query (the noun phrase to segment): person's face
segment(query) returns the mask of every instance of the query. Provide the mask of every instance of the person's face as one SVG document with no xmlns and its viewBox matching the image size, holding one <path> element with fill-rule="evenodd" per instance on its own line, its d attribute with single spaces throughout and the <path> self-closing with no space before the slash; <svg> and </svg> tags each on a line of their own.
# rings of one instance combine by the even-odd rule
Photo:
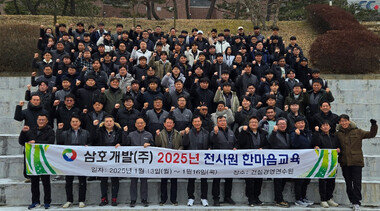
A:
<svg viewBox="0 0 380 211">
<path fill-rule="evenodd" d="M 135 123 L 135 128 L 136 126 L 137 130 L 141 131 L 144 130 L 144 129 L 146 125 L 145 121 L 141 118 L 137 119 Z"/>
<path fill-rule="evenodd" d="M 119 50 L 121 51 L 125 51 L 126 49 L 126 47 L 124 43 L 121 43 L 119 46 Z"/>
<path fill-rule="evenodd" d="M 249 93 L 250 94 L 254 94 L 255 92 L 255 87 L 251 85 L 251 86 L 248 87 L 247 90 Z"/>
<path fill-rule="evenodd" d="M 105 37 L 106 40 L 111 40 L 111 35 L 107 34 Z"/>
<path fill-rule="evenodd" d="M 251 73 L 251 66 L 248 65 L 244 67 L 245 72 L 247 73 Z"/>
<path fill-rule="evenodd" d="M 300 51 L 298 48 L 294 48 L 293 51 L 294 56 L 295 55 L 299 55 Z"/>
<path fill-rule="evenodd" d="M 224 129 L 227 127 L 227 122 L 226 118 L 219 118 L 221 119 L 217 119 L 217 126 Z"/>
<path fill-rule="evenodd" d="M 226 93 L 230 93 L 231 91 L 231 86 L 223 86 L 223 92 Z"/>
<path fill-rule="evenodd" d="M 279 120 L 277 125 L 279 130 L 282 132 L 285 132 L 287 127 L 287 122 L 284 120 Z"/>
<path fill-rule="evenodd" d="M 201 121 L 200 117 L 196 117 L 198 118 L 194 118 L 192 122 L 193 127 L 198 130 L 200 129 L 202 125 L 202 121 Z"/>
<path fill-rule="evenodd" d="M 76 73 L 76 69 L 74 68 L 70 68 L 69 67 L 68 72 L 70 75 L 74 75 Z"/>
<path fill-rule="evenodd" d="M 273 39 L 272 42 L 276 44 L 277 42 L 278 44 L 278 39 Z"/>
<path fill-rule="evenodd" d="M 331 110 L 331 106 L 327 103 L 326 102 L 322 104 L 320 108 L 323 113 L 327 113 Z"/>
<path fill-rule="evenodd" d="M 305 121 L 299 121 L 295 123 L 295 127 L 300 130 L 304 130 L 305 128 Z"/>
<path fill-rule="evenodd" d="M 201 88 L 204 89 L 208 89 L 209 83 L 207 82 L 201 82 L 200 85 Z"/>
<path fill-rule="evenodd" d="M 150 67 L 147 71 L 147 75 L 150 76 L 156 75 L 155 74 L 155 70 L 154 69 Z"/>
<path fill-rule="evenodd" d="M 48 85 L 45 83 L 41 83 L 39 86 L 39 90 L 42 92 L 44 92 L 48 89 Z"/>
<path fill-rule="evenodd" d="M 271 91 L 277 92 L 278 88 L 279 90 L 279 85 L 275 84 L 272 84 L 271 88 L 270 86 Z"/>
<path fill-rule="evenodd" d="M 278 32 L 278 30 L 273 30 L 273 35 L 278 35 L 279 30 Z"/>
<path fill-rule="evenodd" d="M 249 108 L 251 106 L 251 102 L 249 100 L 243 99 L 242 103 L 242 107 L 245 108 Z"/>
<path fill-rule="evenodd" d="M 215 54 L 216 50 L 215 48 L 210 48 L 209 51 L 209 53 L 214 54 Z"/>
<path fill-rule="evenodd" d="M 162 48 L 164 48 L 160 45 L 157 45 L 156 48 L 157 53 L 158 52 L 162 52 Z"/>
<path fill-rule="evenodd" d="M 321 125 L 321 129 L 324 133 L 328 133 L 329 132 L 331 128 L 329 124 L 327 123 Z"/>
<path fill-rule="evenodd" d="M 71 63 L 71 59 L 69 58 L 63 58 L 63 62 L 66 66 L 67 65 Z"/>
<path fill-rule="evenodd" d="M 239 63 L 243 60 L 242 59 L 241 55 L 237 55 L 235 58 L 235 61 Z"/>
<path fill-rule="evenodd" d="M 156 110 L 162 109 L 163 103 L 161 100 L 157 100 L 153 102 L 153 105 Z"/>
<path fill-rule="evenodd" d="M 171 29 L 170 33 L 173 37 L 174 35 L 175 37 L 176 31 L 175 29 Z"/>
<path fill-rule="evenodd" d="M 94 105 L 93 103 L 93 107 L 96 112 L 98 112 L 102 110 L 103 108 L 103 104 L 102 104 L 98 102 L 97 101 Z"/>
<path fill-rule="evenodd" d="M 125 69 L 124 67 L 119 69 L 119 73 L 121 76 L 125 76 L 127 73 L 126 67 Z"/>
<path fill-rule="evenodd" d="M 257 62 L 261 62 L 262 60 L 262 56 L 261 55 L 257 55 L 256 54 L 255 59 Z"/>
<path fill-rule="evenodd" d="M 143 35 L 142 35 L 144 39 L 147 39 L 149 36 L 148 32 L 143 32 Z"/>
<path fill-rule="evenodd" d="M 266 74 L 266 78 L 269 80 L 272 80 L 274 76 L 271 72 L 270 74 Z"/>
<path fill-rule="evenodd" d="M 260 33 L 260 29 L 254 29 L 254 33 L 257 34 L 259 34 Z"/>
<path fill-rule="evenodd" d="M 219 111 L 223 111 L 225 107 L 225 105 L 221 104 L 220 103 L 217 107 L 218 112 Z"/>
<path fill-rule="evenodd" d="M 167 131 L 172 131 L 174 127 L 174 125 L 175 125 L 173 120 L 169 119 L 166 119 L 165 123 L 164 121 L 164 126 Z"/>
<path fill-rule="evenodd" d="M 85 48 L 85 47 L 83 43 L 79 43 L 78 45 L 78 49 L 79 51 L 83 51 Z"/>
<path fill-rule="evenodd" d="M 232 54 L 232 49 L 230 48 L 228 48 L 226 52 L 227 52 L 228 55 Z"/>
<path fill-rule="evenodd" d="M 137 91 L 139 90 L 139 84 L 138 83 L 134 83 L 130 86 L 132 86 L 132 90 Z"/>
<path fill-rule="evenodd" d="M 100 69 L 101 64 L 100 63 L 99 61 L 95 61 L 92 65 L 94 70 L 96 70 Z"/>
<path fill-rule="evenodd" d="M 160 34 L 162 30 L 161 27 L 156 27 L 155 30 L 156 33 L 159 34 Z"/>
<path fill-rule="evenodd" d="M 37 124 L 39 128 L 43 128 L 47 125 L 48 121 L 47 117 L 45 116 L 38 116 L 37 120 Z"/>
<path fill-rule="evenodd" d="M 161 54 L 160 59 L 161 57 L 161 60 L 165 61 L 167 59 L 167 55 L 165 54 Z"/>
<path fill-rule="evenodd" d="M 228 31 L 224 31 L 224 36 L 229 36 L 230 34 L 230 32 Z"/>
<path fill-rule="evenodd" d="M 44 70 L 44 74 L 47 75 L 51 75 L 52 73 L 52 68 L 50 67 L 45 67 Z"/>
<path fill-rule="evenodd" d="M 90 36 L 84 36 L 84 40 L 85 42 L 89 42 L 90 40 Z"/>
<path fill-rule="evenodd" d="M 177 102 L 178 103 L 178 107 L 181 108 L 185 108 L 186 106 L 186 99 L 184 98 L 179 98 Z"/>
<path fill-rule="evenodd" d="M 249 121 L 249 128 L 252 130 L 257 130 L 258 128 L 258 124 L 259 126 L 258 122 L 259 123 L 257 119 L 252 119 L 250 120 Z"/>
<path fill-rule="evenodd" d="M 136 32 L 139 33 L 141 32 L 142 28 L 139 26 L 136 27 Z"/>
<path fill-rule="evenodd" d="M 122 36 L 122 37 L 124 40 L 128 39 L 128 35 L 129 36 L 127 33 L 123 33 Z"/>
<path fill-rule="evenodd" d="M 229 74 L 222 74 L 221 76 L 222 80 L 227 81 L 229 78 Z"/>
<path fill-rule="evenodd" d="M 162 43 L 166 43 L 167 41 L 168 40 L 164 37 L 161 37 L 161 41 Z"/>
<path fill-rule="evenodd" d="M 187 62 L 187 58 L 183 56 L 180 57 L 180 62 L 181 64 L 185 64 Z"/>
<path fill-rule="evenodd" d="M 140 47 L 142 50 L 146 50 L 147 46 L 148 45 L 144 42 L 142 42 L 140 43 Z"/>
<path fill-rule="evenodd" d="M 219 36 L 218 39 L 218 41 L 222 42 L 223 40 L 224 42 L 224 36 Z"/>
<path fill-rule="evenodd" d="M 91 87 L 95 85 L 95 80 L 93 79 L 89 79 L 86 81 L 86 85 Z"/>
<path fill-rule="evenodd" d="M 49 61 L 52 57 L 53 56 L 49 53 L 45 53 L 47 54 L 43 54 L 45 55 L 43 56 L 46 61 Z"/>
<path fill-rule="evenodd" d="M 117 80 L 112 80 L 110 83 L 110 85 L 111 87 L 116 89 L 117 88 L 119 87 L 119 81 Z"/>
<path fill-rule="evenodd" d="M 198 39 L 202 39 L 203 38 L 203 34 L 198 34 L 197 37 L 198 35 Z"/>
<path fill-rule="evenodd" d="M 198 75 L 202 75 L 203 74 L 203 70 L 199 67 L 195 70 L 195 73 Z"/>
<path fill-rule="evenodd" d="M 107 54 L 106 56 L 105 54 L 104 60 L 108 62 L 111 61 L 111 56 Z"/>
<path fill-rule="evenodd" d="M 288 75 L 288 78 L 293 79 L 295 78 L 295 73 L 294 72 L 290 72 Z"/>
<path fill-rule="evenodd" d="M 314 78 L 319 78 L 320 77 L 320 73 L 313 73 L 312 76 Z"/>
<path fill-rule="evenodd" d="M 69 36 L 67 35 L 63 35 L 62 38 L 64 41 L 68 41 L 69 40 Z M 59 47 L 60 50 L 64 48 L 60 47 Z M 58 47 L 57 48 L 58 50 Z"/>
<path fill-rule="evenodd" d="M 127 63 L 127 59 L 124 57 L 120 57 L 120 60 L 119 60 L 121 64 L 126 64 Z"/>
<path fill-rule="evenodd" d="M 322 87 L 320 83 L 313 83 L 313 91 L 317 92 L 321 90 Z"/>
<path fill-rule="evenodd" d="M 82 25 L 78 25 L 77 27 L 78 31 L 83 31 L 84 27 Z"/>
<path fill-rule="evenodd" d="M 305 67 L 308 63 L 306 62 L 308 61 L 301 61 L 300 64 Z"/>
<path fill-rule="evenodd" d="M 198 47 L 197 45 L 192 45 L 192 50 L 195 51 L 199 48 Z"/>
<path fill-rule="evenodd" d="M 125 106 L 127 110 L 129 110 L 133 107 L 134 103 L 133 100 L 129 99 L 124 102 L 124 106 Z"/>
<path fill-rule="evenodd" d="M 275 116 L 275 111 L 272 109 L 270 109 L 266 111 L 266 115 L 269 120 L 273 120 Z"/>
<path fill-rule="evenodd" d="M 207 115 L 208 111 L 208 107 L 206 106 L 201 106 L 200 109 L 200 113 L 203 115 Z"/>
<path fill-rule="evenodd" d="M 199 58 L 200 61 L 205 61 L 205 57 L 206 58 L 204 55 L 200 55 Z"/>
<path fill-rule="evenodd" d="M 174 84 L 175 88 L 177 91 L 181 91 L 183 88 L 183 84 L 179 82 L 178 82 Z"/>
<path fill-rule="evenodd" d="M 76 118 L 72 118 L 70 122 L 71 127 L 76 130 L 77 129 L 79 128 L 81 124 L 80 120 Z"/>
<path fill-rule="evenodd" d="M 118 33 L 122 32 L 123 28 L 124 27 L 120 27 L 120 26 L 116 28 L 116 30 Z"/>
<path fill-rule="evenodd" d="M 343 126 L 341 127 L 345 129 L 349 127 L 350 121 L 344 118 L 341 118 L 339 121 L 339 125 Z"/>
<path fill-rule="evenodd" d="M 294 104 L 290 105 L 290 108 L 293 113 L 295 113 L 299 111 L 299 105 L 297 104 Z"/>
<path fill-rule="evenodd" d="M 155 83 L 151 83 L 150 82 L 149 87 L 151 90 L 156 90 L 157 88 L 157 84 Z"/>
<path fill-rule="evenodd" d="M 258 50 L 262 50 L 263 48 L 263 44 L 261 42 L 257 44 L 256 47 Z"/>
<path fill-rule="evenodd" d="M 107 130 L 108 129 L 112 129 L 114 127 L 115 123 L 113 119 L 114 118 L 107 117 L 109 118 L 105 118 L 104 120 L 104 124 Z"/>
<path fill-rule="evenodd" d="M 102 30 L 100 31 L 104 30 L 104 27 L 106 26 L 102 25 L 98 25 L 99 30 Z"/>
<path fill-rule="evenodd" d="M 274 106 L 276 104 L 276 100 L 272 99 L 268 99 L 267 102 L 268 106 Z"/>
<path fill-rule="evenodd" d="M 99 52 L 104 53 L 105 51 L 105 47 L 103 46 L 99 46 L 98 49 Z"/>
<path fill-rule="evenodd" d="M 75 102 L 73 98 L 66 98 L 64 101 L 65 105 L 70 108 L 73 107 L 73 106 Z"/>
<path fill-rule="evenodd" d="M 84 52 L 83 56 L 85 56 L 83 57 L 87 59 L 91 58 L 91 53 L 89 51 L 85 51 L 87 52 Z"/>
<path fill-rule="evenodd" d="M 39 106 L 40 104 L 40 97 L 38 96 L 32 96 L 31 101 L 30 99 L 30 103 L 34 106 Z"/>
<path fill-rule="evenodd" d="M 297 41 L 295 40 L 290 40 L 291 45 L 295 46 L 293 45 L 295 45 Z"/>
<path fill-rule="evenodd" d="M 211 32 L 212 37 L 216 37 L 217 36 L 216 32 Z"/>
<path fill-rule="evenodd" d="M 58 43 L 57 46 L 57 50 L 62 51 L 64 49 L 64 45 L 62 43 Z"/>
<path fill-rule="evenodd" d="M 286 59 L 280 59 L 278 62 L 279 66 L 284 67 L 286 63 L 285 60 Z"/>
<path fill-rule="evenodd" d="M 68 80 L 64 80 L 63 82 L 62 80 L 62 87 L 65 89 L 69 88 L 71 84 Z"/>
<path fill-rule="evenodd" d="M 251 40 L 251 41 L 254 45 L 257 41 L 257 38 L 256 37 L 252 37 Z"/>
<path fill-rule="evenodd" d="M 147 64 L 147 60 L 143 59 L 141 59 L 140 61 L 139 59 L 139 64 L 143 66 L 145 66 Z"/>
</svg>

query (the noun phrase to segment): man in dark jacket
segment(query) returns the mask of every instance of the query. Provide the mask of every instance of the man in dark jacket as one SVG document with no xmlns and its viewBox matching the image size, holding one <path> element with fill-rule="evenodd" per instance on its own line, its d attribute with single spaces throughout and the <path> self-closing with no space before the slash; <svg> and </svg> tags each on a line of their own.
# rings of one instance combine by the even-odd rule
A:
<svg viewBox="0 0 380 211">
<path fill-rule="evenodd" d="M 338 140 L 334 134 L 329 132 L 331 128 L 329 120 L 324 120 L 320 125 L 315 127 L 315 131 L 312 137 L 312 146 L 316 149 L 336 149 L 339 154 L 340 151 L 340 145 Z M 339 205 L 333 201 L 333 194 L 335 187 L 335 178 L 324 178 L 319 180 L 319 191 L 321 199 L 321 206 L 324 208 L 329 208 L 329 206 L 336 207 Z"/>
<path fill-rule="evenodd" d="M 115 123 L 114 119 L 111 115 L 107 115 L 104 119 L 104 122 L 100 123 L 98 128 L 97 128 L 95 137 L 98 137 L 94 143 L 95 146 L 115 146 L 115 148 L 119 147 L 122 142 L 123 130 L 118 123 Z M 101 202 L 98 206 L 104 206 L 108 204 L 108 199 L 107 195 L 108 187 L 108 177 L 100 177 L 101 183 L 100 182 L 101 189 Z M 112 206 L 117 206 L 117 198 L 119 187 L 119 177 L 111 177 L 112 189 Z M 98 125 L 99 121 L 95 120 L 93 124 L 96 126 Z M 128 130 L 127 126 L 124 131 Z"/>
<path fill-rule="evenodd" d="M 136 120 L 140 113 L 137 109 L 134 108 L 134 101 L 132 96 L 128 95 L 126 95 L 123 100 L 124 102 L 123 107 L 122 107 L 116 103 L 115 108 L 113 111 L 113 116 L 115 117 L 115 121 L 117 122 L 123 127 L 127 126 L 129 132 L 132 132 L 136 130 L 135 123 Z"/>
<path fill-rule="evenodd" d="M 122 103 L 123 93 L 121 89 L 119 87 L 120 79 L 115 77 L 112 77 L 109 84 L 109 89 L 105 90 L 103 94 L 103 91 L 100 96 L 102 100 L 104 103 L 104 109 L 107 113 L 111 114 L 116 104 L 120 104 L 119 105 Z"/>
<path fill-rule="evenodd" d="M 60 123 L 64 123 L 63 130 L 68 130 L 70 127 L 70 120 L 72 115 L 79 115 L 82 113 L 81 112 L 78 107 L 74 107 L 75 103 L 75 97 L 74 95 L 70 93 L 71 94 L 66 95 L 64 99 L 64 105 L 58 105 L 58 107 L 57 108 L 57 104 L 59 104 L 59 100 L 55 100 L 53 109 L 54 113 L 53 117 L 57 119 L 57 124 Z"/>
<path fill-rule="evenodd" d="M 210 148 L 209 136 L 209 132 L 202 127 L 203 123 L 200 116 L 194 116 L 192 119 L 192 128 L 186 128 L 185 133 L 183 139 L 183 145 L 184 149 L 189 150 L 206 150 Z M 195 185 L 195 178 L 189 178 L 187 188 L 188 197 L 188 201 L 187 206 L 193 206 L 195 197 L 194 195 Z M 208 189 L 207 178 L 201 178 L 201 201 L 203 206 L 208 206 L 207 195 Z"/>
<path fill-rule="evenodd" d="M 217 116 L 217 124 L 214 128 L 213 132 L 210 133 L 210 137 L 211 149 L 232 149 L 236 150 L 237 146 L 237 141 L 234 134 L 232 130 L 227 127 L 227 120 L 225 116 Z M 236 203 L 231 199 L 232 185 L 232 178 L 225 178 L 224 202 L 234 205 Z M 220 192 L 220 178 L 214 178 L 212 186 L 212 193 L 214 202 L 214 206 L 220 206 L 219 198 Z"/>
<path fill-rule="evenodd" d="M 73 92 L 75 95 L 78 103 L 78 107 L 83 111 L 83 109 L 87 109 L 87 111 L 91 111 L 92 109 L 93 101 L 98 98 L 100 97 L 100 91 L 97 86 L 96 83 L 95 79 L 93 76 L 89 76 L 86 80 L 85 84 L 83 88 L 79 88 L 79 86 L 81 82 L 79 81 L 76 82 L 76 86 L 74 87 Z"/>
<path fill-rule="evenodd" d="M 363 139 L 367 139 L 375 137 L 377 133 L 378 127 L 376 120 L 372 119 L 370 120 L 371 124 L 371 128 L 370 131 L 365 131 L 357 127 L 350 119 L 348 115 L 342 114 L 339 118 L 339 122 L 338 131 L 336 134 L 341 146 L 341 153 L 339 157 L 339 162 L 342 168 L 343 177 L 345 178 L 346 186 L 346 191 L 350 201 L 353 205 L 355 210 L 360 210 L 360 200 L 362 199 L 361 192 L 362 173 L 362 169 L 364 166 L 364 160 L 362 148 L 362 143 Z"/>
<path fill-rule="evenodd" d="M 20 134 L 19 139 L 19 144 L 25 147 L 25 143 L 32 144 L 54 144 L 55 138 L 55 134 L 53 129 L 48 124 L 48 116 L 45 114 L 40 114 L 37 118 L 37 128 L 32 129 L 28 126 L 24 126 Z M 31 181 L 32 203 L 27 209 L 32 209 L 39 206 L 40 202 L 40 198 L 39 181 L 41 180 L 43 184 L 44 190 L 44 206 L 47 210 L 50 206 L 51 200 L 51 196 L 50 175 L 41 175 L 39 176 L 30 176 Z"/>
<path fill-rule="evenodd" d="M 163 129 L 163 124 L 165 119 L 169 114 L 167 111 L 163 110 L 163 99 L 158 97 L 154 99 L 153 104 L 153 109 L 151 109 L 146 111 L 147 107 L 147 104 L 145 104 L 143 109 L 142 114 L 145 114 L 147 122 L 148 122 L 149 126 L 148 131 L 153 134 L 155 134 L 156 131 L 159 130 Z"/>
<path fill-rule="evenodd" d="M 76 115 L 72 115 L 70 122 L 71 128 L 64 131 L 62 130 L 64 125 L 63 123 L 58 123 L 57 136 L 56 134 L 57 140 L 57 144 L 62 145 L 73 145 L 86 146 L 92 143 L 90 135 L 88 131 L 81 128 L 81 122 L 80 117 Z M 66 176 L 66 185 L 65 185 L 67 201 L 63 206 L 63 208 L 67 208 L 71 206 L 73 202 L 73 184 L 74 176 Z M 79 182 L 79 207 L 81 208 L 85 207 L 86 190 L 87 182 L 85 176 L 78 176 Z"/>
<path fill-rule="evenodd" d="M 314 81 L 313 84 L 313 88 L 309 93 L 309 98 L 310 112 L 310 116 L 312 116 L 315 114 L 319 112 L 319 108 L 323 102 L 330 102 L 330 103 L 334 101 L 334 98 L 329 88 L 326 88 L 326 90 L 322 89 L 322 85 L 320 81 Z"/>
<path fill-rule="evenodd" d="M 238 149 L 262 149 L 268 147 L 267 132 L 263 130 L 258 128 L 259 124 L 259 119 L 255 116 L 251 116 L 248 122 L 248 126 L 244 125 L 238 137 Z M 245 189 L 248 200 L 249 206 L 261 205 L 262 203 L 259 198 L 261 191 L 262 184 L 263 180 L 262 178 L 246 178 L 246 189 Z"/>
<path fill-rule="evenodd" d="M 338 120 L 339 116 L 336 114 L 331 112 L 331 107 L 330 102 L 326 101 L 327 102 L 323 102 L 320 107 L 320 112 L 316 113 L 313 117 L 313 123 L 312 128 L 315 128 L 316 126 L 320 126 L 322 122 L 327 121 L 329 121 L 330 125 L 330 133 L 332 134 L 336 132 L 336 125 L 338 124 Z"/>
<path fill-rule="evenodd" d="M 191 120 L 193 115 L 191 111 L 190 110 L 186 108 L 187 101 L 185 97 L 183 96 L 179 96 L 177 100 L 178 107 L 174 108 L 174 107 L 171 108 L 171 112 L 168 114 L 174 117 L 175 121 L 175 129 L 181 132 L 182 131 L 186 128 L 191 126 Z"/>
<path fill-rule="evenodd" d="M 156 131 L 155 142 L 155 146 L 165 148 L 177 150 L 181 150 L 183 149 L 182 142 L 182 137 L 180 133 L 175 128 L 174 130 L 175 125 L 175 121 L 173 117 L 169 116 L 165 118 L 164 123 L 164 129 Z M 171 185 L 170 192 L 170 200 L 173 205 L 176 206 L 178 205 L 177 198 L 177 179 L 175 178 L 170 178 Z M 161 178 L 161 197 L 160 206 L 163 206 L 166 202 L 168 198 L 167 189 L 168 178 Z"/>
<path fill-rule="evenodd" d="M 24 125 L 28 126 L 32 129 L 38 128 L 37 127 L 37 119 L 38 115 L 43 114 L 49 114 L 46 110 L 42 108 L 41 103 L 41 99 L 39 95 L 35 94 L 33 96 L 32 94 L 30 101 L 29 101 L 27 109 L 22 110 L 23 104 L 24 106 L 24 101 L 20 101 L 19 105 L 16 106 L 15 112 L 14 119 L 18 121 L 22 121 L 25 120 Z"/>
<path fill-rule="evenodd" d="M 43 109 L 47 111 L 49 115 L 49 123 L 52 127 L 53 126 L 53 122 L 52 115 L 51 115 L 54 99 L 54 93 L 52 93 L 52 91 L 48 86 L 47 82 L 43 81 L 42 80 L 39 84 L 38 89 L 37 91 L 32 93 L 30 85 L 27 85 L 27 89 L 25 93 L 25 99 L 26 101 L 30 101 L 32 96 L 34 95 L 38 95 L 40 98 L 40 103 Z"/>
<path fill-rule="evenodd" d="M 130 133 L 128 135 L 126 139 L 123 139 L 123 141 L 122 145 L 125 146 L 143 146 L 145 147 L 154 146 L 154 140 L 152 134 L 147 131 L 145 131 L 146 122 L 143 117 L 138 117 L 136 120 L 135 126 L 137 130 Z M 140 195 L 142 202 L 145 207 L 149 207 L 149 204 L 147 200 L 148 196 L 148 186 L 147 179 L 145 178 L 140 178 Z M 138 178 L 131 178 L 130 193 L 131 200 L 130 205 L 131 207 L 135 207 L 137 198 L 137 186 Z"/>
<path fill-rule="evenodd" d="M 312 147 L 311 143 L 312 137 L 311 131 L 306 128 L 305 129 L 306 121 L 304 118 L 300 116 L 296 118 L 295 123 L 295 130 L 291 132 L 290 136 L 293 150 L 294 149 L 311 149 Z M 307 187 L 310 183 L 310 179 L 294 179 L 295 183 L 295 196 L 296 200 L 295 204 L 298 206 L 306 207 L 311 205 L 315 203 L 311 201 L 306 198 Z"/>
<path fill-rule="evenodd" d="M 93 134 L 96 130 L 97 125 L 95 126 L 94 127 L 93 122 L 97 119 L 99 123 L 104 121 L 104 117 L 108 115 L 108 113 L 103 110 L 104 105 L 102 101 L 99 99 L 95 99 L 92 106 L 93 110 L 91 111 L 86 110 L 88 109 L 84 109 L 82 116 L 83 121 L 81 125 L 82 128 L 90 132 L 90 134 Z"/>
<path fill-rule="evenodd" d="M 268 140 L 269 146 L 268 148 L 273 149 L 291 149 L 291 143 L 290 136 L 287 132 L 287 121 L 284 117 L 280 117 L 277 121 L 270 136 Z M 290 206 L 288 202 L 286 202 L 283 198 L 283 191 L 286 183 L 288 179 L 284 178 L 275 178 L 273 179 L 274 183 L 274 197 L 276 205 L 276 206 L 283 207 L 288 207 Z"/>
<path fill-rule="evenodd" d="M 210 112 L 213 112 L 214 111 L 214 107 L 213 102 L 214 94 L 209 88 L 209 86 L 210 82 L 208 78 L 201 78 L 199 81 L 199 85 L 195 84 L 192 86 L 191 91 L 192 104 L 195 108 L 196 107 L 203 105 L 207 106 L 209 108 Z M 196 80 L 195 83 L 197 82 Z"/>
<path fill-rule="evenodd" d="M 239 124 L 237 125 L 239 126 L 248 125 L 248 124 L 250 117 L 255 116 L 257 115 L 257 111 L 256 109 L 251 107 L 251 102 L 249 97 L 248 96 L 244 96 L 241 103 L 242 106 L 240 106 L 235 114 L 235 123 Z"/>
</svg>

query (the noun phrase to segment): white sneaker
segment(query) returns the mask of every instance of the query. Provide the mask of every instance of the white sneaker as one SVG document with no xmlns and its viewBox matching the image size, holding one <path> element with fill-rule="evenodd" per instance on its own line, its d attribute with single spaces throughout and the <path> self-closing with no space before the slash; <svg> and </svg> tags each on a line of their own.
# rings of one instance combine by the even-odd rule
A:
<svg viewBox="0 0 380 211">
<path fill-rule="evenodd" d="M 193 206 L 194 202 L 194 199 L 188 199 L 187 207 L 188 206 Z"/>
<path fill-rule="evenodd" d="M 321 204 L 322 207 L 325 208 L 329 208 L 329 204 L 325 201 L 322 201 Z"/>
<path fill-rule="evenodd" d="M 353 210 L 356 211 L 360 211 L 360 205 L 356 204 L 353 205 Z"/>
<path fill-rule="evenodd" d="M 61 207 L 65 208 L 69 208 L 72 204 L 71 202 L 67 202 Z"/>
<path fill-rule="evenodd" d="M 85 203 L 83 202 L 79 202 L 79 208 L 84 208 L 85 207 Z"/>
<path fill-rule="evenodd" d="M 205 207 L 209 206 L 207 199 L 201 199 L 202 205 Z"/>
<path fill-rule="evenodd" d="M 309 205 L 301 200 L 297 200 L 296 202 L 295 200 L 295 205 L 298 206 L 306 207 L 309 206 Z"/>
<path fill-rule="evenodd" d="M 331 199 L 326 202 L 330 205 L 328 206 L 337 207 L 340 205 L 334 201 L 332 200 L 334 199 Z"/>
</svg>

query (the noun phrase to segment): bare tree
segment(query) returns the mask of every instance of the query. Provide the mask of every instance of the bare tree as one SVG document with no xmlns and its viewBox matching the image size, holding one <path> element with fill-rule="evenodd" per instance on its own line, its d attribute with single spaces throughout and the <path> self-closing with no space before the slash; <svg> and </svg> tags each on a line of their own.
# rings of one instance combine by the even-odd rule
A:
<svg viewBox="0 0 380 211">
<path fill-rule="evenodd" d="M 175 0 L 173 0 L 173 5 L 174 19 L 178 19 L 178 10 L 177 1 Z"/>
<path fill-rule="evenodd" d="M 215 6 L 216 0 L 210 0 L 211 2 L 209 9 L 207 14 L 206 19 L 211 19 Z"/>
<path fill-rule="evenodd" d="M 189 0 L 185 0 L 185 4 L 186 16 L 187 19 L 191 19 L 191 17 L 189 5 Z"/>
<path fill-rule="evenodd" d="M 153 17 L 157 20 L 161 20 L 159 16 L 157 14 L 155 8 L 155 2 L 153 1 L 151 1 L 151 9 Z"/>
<path fill-rule="evenodd" d="M 70 0 L 70 14 L 71 16 L 75 16 L 76 12 L 76 6 L 75 8 L 76 3 L 75 5 L 75 0 Z"/>
</svg>

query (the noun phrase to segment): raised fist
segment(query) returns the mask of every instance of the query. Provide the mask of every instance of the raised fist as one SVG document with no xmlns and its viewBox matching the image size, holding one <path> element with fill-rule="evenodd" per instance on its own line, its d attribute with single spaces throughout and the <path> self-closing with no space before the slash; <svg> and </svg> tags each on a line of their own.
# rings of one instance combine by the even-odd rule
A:
<svg viewBox="0 0 380 211">
<path fill-rule="evenodd" d="M 300 130 L 298 129 L 296 129 L 295 132 L 297 135 L 300 135 Z"/>
<path fill-rule="evenodd" d="M 83 112 L 85 115 L 88 111 L 88 109 L 83 109 L 82 113 Z"/>
<path fill-rule="evenodd" d="M 126 126 L 122 129 L 126 132 L 128 131 L 128 126 Z"/>
<path fill-rule="evenodd" d="M 112 77 L 116 76 L 115 75 L 115 73 L 113 72 L 109 75 Z"/>
<path fill-rule="evenodd" d="M 62 74 L 62 70 L 58 70 L 58 73 L 59 75 Z"/>
<path fill-rule="evenodd" d="M 266 78 L 261 78 L 261 81 L 264 82 L 266 81 Z"/>
<path fill-rule="evenodd" d="M 303 93 L 306 93 L 307 92 L 306 88 L 303 88 Z"/>
<path fill-rule="evenodd" d="M 37 76 L 37 73 L 36 72 L 32 72 L 31 76 L 33 77 Z"/>
<path fill-rule="evenodd" d="M 79 80 L 76 81 L 76 86 L 79 86 L 81 83 L 81 81 Z"/>
<path fill-rule="evenodd" d="M 249 127 L 245 125 L 245 127 L 244 125 L 242 129 L 245 131 L 247 131 L 248 128 Z"/>
<path fill-rule="evenodd" d="M 326 88 L 326 92 L 329 93 L 330 91 L 330 89 L 328 88 Z"/>
<path fill-rule="evenodd" d="M 275 132 L 278 130 L 278 126 L 276 124 L 273 129 L 274 133 Z"/>
<path fill-rule="evenodd" d="M 19 104 L 21 107 L 24 105 L 24 101 L 20 101 Z"/>
<path fill-rule="evenodd" d="M 25 132 L 29 131 L 30 127 L 29 129 L 29 126 L 24 126 L 22 129 L 23 132 Z"/>
<path fill-rule="evenodd" d="M 319 131 L 319 126 L 316 126 L 315 129 L 315 131 Z"/>
<path fill-rule="evenodd" d="M 101 88 L 101 93 L 104 93 L 105 92 L 105 88 L 103 88 L 105 87 Z"/>
<path fill-rule="evenodd" d="M 159 136 L 160 134 L 160 130 L 156 130 L 156 135 Z"/>
<path fill-rule="evenodd" d="M 147 102 L 145 102 L 143 108 L 143 109 L 147 109 L 149 105 L 149 103 Z"/>
<path fill-rule="evenodd" d="M 31 90 L 31 85 L 29 83 L 27 86 L 27 90 L 31 91 L 29 90 Z"/>
<path fill-rule="evenodd" d="M 239 112 L 242 111 L 242 106 L 239 106 L 237 111 Z"/>
<path fill-rule="evenodd" d="M 93 123 L 94 126 L 97 126 L 99 124 L 99 120 L 94 120 Z"/>
<path fill-rule="evenodd" d="M 189 134 L 190 130 L 189 126 L 188 128 L 187 126 L 185 129 L 185 134 Z"/>
<path fill-rule="evenodd" d="M 53 104 L 53 106 L 58 106 L 60 104 L 60 100 L 55 100 Z"/>
<path fill-rule="evenodd" d="M 215 126 L 214 129 L 214 133 L 217 134 L 218 134 L 219 130 L 218 126 Z"/>
<path fill-rule="evenodd" d="M 39 54 L 37 53 L 36 54 L 35 52 L 34 57 L 36 60 L 39 56 Z"/>
<path fill-rule="evenodd" d="M 374 119 L 370 119 L 371 126 L 372 125 L 376 125 L 377 121 Z"/>
<path fill-rule="evenodd" d="M 119 109 L 120 108 L 120 104 L 115 104 L 115 109 Z"/>
<path fill-rule="evenodd" d="M 57 87 L 53 87 L 52 90 L 53 93 L 57 91 Z"/>
</svg>

